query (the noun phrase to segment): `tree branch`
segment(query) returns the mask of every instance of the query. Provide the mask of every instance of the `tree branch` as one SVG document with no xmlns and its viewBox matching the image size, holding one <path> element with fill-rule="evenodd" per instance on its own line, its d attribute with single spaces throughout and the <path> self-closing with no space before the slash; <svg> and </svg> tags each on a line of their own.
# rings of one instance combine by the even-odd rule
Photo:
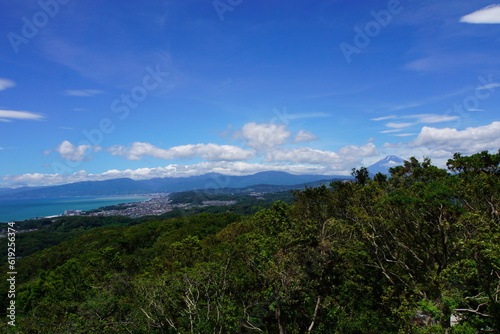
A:
<svg viewBox="0 0 500 334">
<path fill-rule="evenodd" d="M 321 298 L 321 296 L 318 296 L 317 301 L 314 312 L 313 316 L 312 321 L 308 329 L 308 333 L 310 333 L 312 330 L 314 326 L 317 313 L 319 309 Z"/>
</svg>

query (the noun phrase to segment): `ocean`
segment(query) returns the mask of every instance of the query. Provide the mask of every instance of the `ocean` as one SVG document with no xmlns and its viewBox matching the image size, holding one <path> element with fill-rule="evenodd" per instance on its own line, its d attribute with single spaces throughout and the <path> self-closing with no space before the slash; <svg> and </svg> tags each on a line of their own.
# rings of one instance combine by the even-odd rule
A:
<svg viewBox="0 0 500 334">
<path fill-rule="evenodd" d="M 99 208 L 105 206 L 109 206 L 122 203 L 143 202 L 151 197 L 133 196 L 116 196 L 114 197 L 78 197 L 56 198 L 13 199 L 0 199 L 0 222 L 19 221 L 29 219 L 63 214 L 65 210 L 81 210 L 86 211 Z"/>
</svg>

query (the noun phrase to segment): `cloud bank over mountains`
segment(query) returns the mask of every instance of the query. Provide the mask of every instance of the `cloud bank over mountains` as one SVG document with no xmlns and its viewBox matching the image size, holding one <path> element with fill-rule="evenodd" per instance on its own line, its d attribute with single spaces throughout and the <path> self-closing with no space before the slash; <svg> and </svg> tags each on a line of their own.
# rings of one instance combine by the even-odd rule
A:
<svg viewBox="0 0 500 334">
<path fill-rule="evenodd" d="M 416 158 L 427 156 L 448 159 L 456 152 L 467 154 L 500 147 L 500 122 L 493 122 L 489 125 L 466 128 L 462 130 L 447 127 L 439 128 L 427 125 L 423 126 L 417 136 L 407 143 L 387 143 L 379 148 L 371 141 L 361 145 L 346 145 L 335 151 L 318 149 L 305 145 L 318 139 L 312 132 L 302 129 L 294 134 L 287 126 L 267 123 L 261 124 L 250 122 L 234 132 L 230 140 L 239 142 L 241 146 L 209 143 L 188 144 L 164 148 L 145 142 L 136 142 L 126 145 L 114 145 L 107 148 L 89 145 L 76 145 L 66 140 L 54 149 L 45 153 L 59 156 L 55 158 L 65 161 L 74 169 L 74 173 L 33 173 L 3 176 L 0 180 L 16 185 L 51 185 L 82 181 L 111 179 L 125 177 L 137 180 L 159 177 L 174 177 L 200 175 L 211 172 L 233 175 L 246 175 L 264 171 L 283 171 L 300 174 L 348 175 L 351 169 L 386 154 L 394 153 L 406 159 L 416 152 L 422 154 Z M 151 159 L 176 161 L 180 159 L 186 163 L 172 163 L 159 167 L 119 170 L 113 169 L 100 173 L 87 173 L 83 167 L 88 160 L 102 158 L 102 155 L 135 161 L 144 161 Z M 425 115 L 387 116 L 371 119 L 375 122 L 391 120 L 385 127 L 398 129 L 408 127 L 406 120 L 413 120 L 413 124 L 432 124 L 449 121 L 455 118 L 445 116 L 426 114 Z"/>
</svg>

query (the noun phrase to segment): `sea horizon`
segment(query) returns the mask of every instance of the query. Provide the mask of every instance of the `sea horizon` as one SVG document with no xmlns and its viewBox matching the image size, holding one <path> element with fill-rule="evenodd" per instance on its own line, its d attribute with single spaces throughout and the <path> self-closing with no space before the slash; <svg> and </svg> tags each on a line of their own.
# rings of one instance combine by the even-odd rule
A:
<svg viewBox="0 0 500 334">
<path fill-rule="evenodd" d="M 44 198 L 0 199 L 0 223 L 6 223 L 12 221 L 20 221 L 62 215 L 67 210 L 78 210 L 87 211 L 100 208 L 101 207 L 115 205 L 123 203 L 143 202 L 151 198 L 151 196 L 135 195 L 127 195 L 125 196 L 90 196 L 68 197 Z"/>
</svg>

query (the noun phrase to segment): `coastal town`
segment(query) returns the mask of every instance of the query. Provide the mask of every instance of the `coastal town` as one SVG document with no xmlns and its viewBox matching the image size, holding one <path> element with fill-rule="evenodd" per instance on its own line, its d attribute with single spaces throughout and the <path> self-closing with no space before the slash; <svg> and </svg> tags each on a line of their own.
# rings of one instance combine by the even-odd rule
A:
<svg viewBox="0 0 500 334">
<path fill-rule="evenodd" d="M 187 203 L 171 203 L 172 201 L 167 194 L 150 194 L 151 198 L 145 201 L 141 202 L 123 203 L 111 206 L 102 207 L 97 209 L 87 211 L 70 209 L 66 210 L 62 214 L 45 217 L 39 217 L 33 219 L 52 218 L 78 216 L 92 216 L 96 217 L 111 216 L 124 216 L 132 218 L 147 216 L 161 215 L 172 211 L 175 209 L 186 209 L 194 207 L 221 206 L 232 205 L 238 202 L 235 200 L 207 200 L 203 201 L 199 204 Z M 0 229 L 0 238 L 5 238 L 8 230 L 5 228 Z M 22 233 L 35 231 L 39 229 L 25 229 L 21 230 L 17 230 L 16 233 Z"/>
<path fill-rule="evenodd" d="M 168 195 L 164 194 L 152 194 L 152 198 L 142 202 L 125 203 L 112 206 L 104 207 L 97 209 L 88 211 L 76 210 L 66 210 L 62 216 L 124 216 L 134 218 L 145 216 L 165 214 L 177 208 L 185 209 L 190 207 L 223 206 L 236 204 L 236 200 L 229 200 L 225 201 L 217 200 L 210 200 L 204 201 L 199 205 L 195 205 L 191 203 L 170 203 L 172 202 Z"/>
</svg>

